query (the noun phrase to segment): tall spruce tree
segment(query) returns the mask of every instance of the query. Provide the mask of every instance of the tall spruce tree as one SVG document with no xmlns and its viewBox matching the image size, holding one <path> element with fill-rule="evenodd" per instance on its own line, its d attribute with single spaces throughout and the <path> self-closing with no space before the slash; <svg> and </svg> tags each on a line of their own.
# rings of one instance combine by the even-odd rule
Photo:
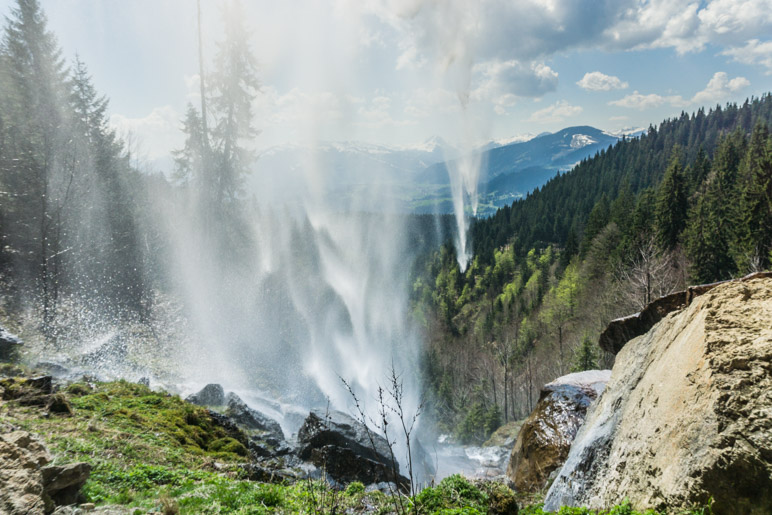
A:
<svg viewBox="0 0 772 515">
<path fill-rule="evenodd" d="M 256 95 L 260 85 L 257 75 L 257 63 L 250 47 L 249 32 L 245 24 L 246 18 L 243 5 L 240 0 L 231 0 L 223 6 L 223 16 L 225 27 L 225 38 L 219 45 L 215 60 L 215 70 L 211 83 L 213 87 L 212 103 L 215 113 L 216 123 L 212 133 L 216 139 L 217 193 L 217 201 L 221 204 L 235 199 L 242 190 L 244 178 L 254 160 L 254 154 L 245 143 L 258 134 L 253 125 L 252 102 Z"/>
<path fill-rule="evenodd" d="M 123 153 L 123 144 L 109 125 L 107 116 L 108 100 L 103 96 L 99 95 L 83 62 L 76 58 L 73 69 L 71 103 L 73 113 L 72 146 L 78 148 L 77 163 L 81 186 L 78 205 L 72 217 L 70 232 L 76 252 L 72 252 L 71 274 L 75 276 L 73 283 L 107 307 L 128 307 L 134 312 L 143 310 L 144 290 L 142 272 L 142 260 L 134 214 L 132 194 L 126 182 L 133 173 Z"/>
<path fill-rule="evenodd" d="M 655 214 L 655 222 L 657 241 L 664 250 L 672 250 L 677 246 L 681 232 L 685 227 L 688 207 L 681 152 L 680 148 L 676 147 L 672 151 L 669 164 L 658 190 Z"/>
<path fill-rule="evenodd" d="M 738 220 L 739 224 L 738 229 L 737 261 L 741 270 L 746 271 L 769 268 L 770 262 L 770 250 L 772 250 L 772 140 L 766 125 L 758 124 L 752 133 L 746 154 L 741 166 L 740 195 Z"/>
<path fill-rule="evenodd" d="M 57 237 L 59 232 L 57 210 L 61 209 L 64 181 L 58 181 L 64 173 L 63 150 L 69 138 L 65 130 L 68 95 L 67 71 L 56 38 L 47 28 L 47 20 L 37 0 L 18 0 L 7 19 L 3 44 L 4 61 L 6 65 L 6 86 L 4 110 L 13 129 L 5 140 L 4 181 L 14 195 L 10 200 L 13 216 L 10 222 L 13 244 L 20 258 L 19 268 L 38 282 L 43 311 L 43 329 L 47 333 L 54 316 L 59 282 L 55 269 L 56 257 L 59 253 Z"/>
</svg>

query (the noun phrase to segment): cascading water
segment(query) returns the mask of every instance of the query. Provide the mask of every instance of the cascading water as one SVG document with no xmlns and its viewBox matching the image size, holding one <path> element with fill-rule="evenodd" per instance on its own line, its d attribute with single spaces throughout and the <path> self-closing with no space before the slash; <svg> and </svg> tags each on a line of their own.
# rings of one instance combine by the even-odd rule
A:
<svg viewBox="0 0 772 515">
<path fill-rule="evenodd" d="M 369 415 L 376 418 L 379 388 L 386 385 L 392 368 L 403 383 L 402 409 L 409 415 L 417 411 L 421 398 L 420 369 L 421 341 L 409 317 L 410 272 L 415 256 L 427 248 L 416 248 L 408 220 L 393 203 L 399 194 L 389 191 L 388 179 L 342 203 L 329 183 L 336 170 L 322 167 L 312 151 L 303 168 L 293 204 L 258 204 L 236 194 L 227 202 L 213 203 L 208 174 L 214 164 L 204 156 L 189 181 L 159 188 L 151 180 L 146 194 L 154 211 L 146 215 L 155 238 L 163 244 L 152 250 L 152 271 L 163 301 L 175 306 L 161 322 L 168 334 L 148 336 L 147 362 L 140 367 L 126 368 L 134 328 L 121 327 L 119 322 L 91 324 L 93 346 L 83 345 L 81 336 L 74 337 L 83 363 L 99 372 L 136 380 L 145 376 L 186 393 L 208 383 L 218 383 L 281 419 L 290 432 L 298 427 L 297 413 L 325 406 L 352 413 L 352 398 L 342 382 L 347 381 Z M 456 244 L 459 267 L 465 271 L 472 256 L 468 239 L 469 219 L 476 214 L 480 162 L 472 147 L 479 140 L 469 108 L 469 83 L 472 61 L 466 41 L 470 28 L 462 25 L 468 8 L 462 1 L 419 6 L 409 17 L 425 12 L 431 20 L 418 20 L 443 49 L 438 59 L 440 81 L 458 92 L 461 134 L 462 153 L 448 168 L 456 223 Z M 299 48 L 298 80 L 315 73 L 316 87 L 333 89 L 341 98 L 349 94 L 334 69 L 320 69 L 327 55 L 299 38 L 290 45 Z M 295 133 L 308 135 L 304 144 L 314 150 L 321 139 L 318 124 L 322 116 L 311 102 L 295 122 Z M 388 177 L 390 169 L 374 165 L 367 174 Z M 343 49 L 340 69 L 349 67 L 354 59 Z M 345 50 L 354 46 L 344 38 L 336 43 Z M 97 229 L 104 219 L 88 222 Z M 260 177 L 273 181 L 270 171 Z M 259 181 L 249 186 L 261 189 Z"/>
</svg>

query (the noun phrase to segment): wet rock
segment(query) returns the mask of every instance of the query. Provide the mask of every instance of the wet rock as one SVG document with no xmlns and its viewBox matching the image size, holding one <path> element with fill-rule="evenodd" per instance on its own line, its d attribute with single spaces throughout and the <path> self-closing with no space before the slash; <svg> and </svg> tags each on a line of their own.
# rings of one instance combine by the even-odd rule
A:
<svg viewBox="0 0 772 515">
<path fill-rule="evenodd" d="M 271 458 L 287 456 L 294 450 L 286 441 L 270 437 L 263 438 L 255 437 L 251 437 L 249 441 L 248 448 L 254 456 L 261 458 Z"/>
<path fill-rule="evenodd" d="M 196 393 L 189 396 L 185 399 L 188 402 L 201 406 L 223 406 L 225 403 L 225 394 L 221 385 L 217 384 L 207 384 L 203 389 Z"/>
<path fill-rule="evenodd" d="M 611 371 L 585 371 L 564 376 L 542 387 L 539 401 L 533 412 L 523 424 L 513 448 L 507 472 L 508 477 L 513 481 L 517 490 L 523 492 L 534 492 L 544 488 L 551 473 L 562 466 L 566 458 L 577 431 L 584 421 L 588 407 L 599 396 L 610 376 Z"/>
<path fill-rule="evenodd" d="M 392 462 L 387 440 L 375 433 L 353 418 L 343 413 L 337 412 L 324 413 L 320 411 L 312 411 L 306 419 L 297 436 L 297 453 L 300 458 L 309 461 L 318 467 L 323 468 L 333 479 L 344 482 L 359 481 L 366 483 L 374 483 L 386 481 L 396 482 L 404 488 L 409 486 L 409 480 L 399 473 L 399 465 Z"/>
<path fill-rule="evenodd" d="M 18 377 L 7 378 L 0 380 L 0 395 L 3 400 L 12 400 L 23 406 L 34 406 L 49 409 L 53 406 L 53 411 L 60 413 L 71 413 L 69 405 L 63 395 L 53 393 L 52 376 L 41 376 L 32 378 Z"/>
<path fill-rule="evenodd" d="M 302 475 L 291 469 L 286 468 L 265 466 L 261 464 L 251 463 L 240 466 L 244 478 L 253 481 L 267 483 L 293 482 L 302 478 Z"/>
<path fill-rule="evenodd" d="M 10 359 L 14 355 L 19 347 L 23 345 L 22 340 L 2 326 L 0 326 L 0 360 Z"/>
<path fill-rule="evenodd" d="M 42 469 L 42 480 L 44 492 L 56 505 L 67 505 L 76 503 L 80 495 L 80 490 L 90 476 L 91 469 L 91 465 L 87 463 L 76 463 L 60 466 L 49 466 Z"/>
<path fill-rule="evenodd" d="M 379 482 L 370 484 L 365 487 L 365 492 L 369 493 L 377 491 L 385 494 L 390 495 L 399 492 L 399 488 L 395 483 L 391 482 Z"/>
<path fill-rule="evenodd" d="M 418 438 L 411 438 L 411 453 L 413 465 L 413 480 L 418 484 L 430 484 L 435 479 L 436 475 L 435 459 L 426 449 Z"/>
<path fill-rule="evenodd" d="M 772 334 L 772 279 L 758 277 L 720 284 L 692 301 L 685 309 L 667 315 L 648 332 L 628 342 L 618 354 L 607 388 L 590 410 L 565 463 L 545 498 L 545 511 L 553 511 L 563 505 L 604 508 L 626 497 L 636 509 L 654 508 L 672 510 L 713 501 L 713 513 L 732 514 L 772 514 Z"/>
<path fill-rule="evenodd" d="M 387 480 L 398 483 L 404 489 L 409 487 L 409 480 L 398 473 L 398 465 L 393 466 L 382 462 L 364 458 L 359 454 L 351 449 L 334 445 L 326 445 L 312 450 L 309 461 L 325 471 L 328 476 L 343 484 L 358 481 L 366 484 L 380 482 Z"/>
<path fill-rule="evenodd" d="M 225 399 L 227 407 L 224 413 L 239 425 L 249 430 L 257 430 L 266 432 L 273 436 L 283 440 L 284 436 L 281 427 L 278 422 L 260 412 L 249 407 L 235 393 L 229 393 Z"/>
</svg>

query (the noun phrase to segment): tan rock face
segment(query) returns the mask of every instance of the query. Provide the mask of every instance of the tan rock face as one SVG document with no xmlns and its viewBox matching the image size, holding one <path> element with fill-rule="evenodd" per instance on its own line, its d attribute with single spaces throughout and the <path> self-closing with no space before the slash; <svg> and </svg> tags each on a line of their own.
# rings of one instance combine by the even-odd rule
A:
<svg viewBox="0 0 772 515">
<path fill-rule="evenodd" d="M 554 510 L 563 505 L 598 508 L 610 506 L 627 498 L 638 508 L 672 508 L 706 503 L 713 497 L 715 514 L 772 514 L 772 279 L 761 278 L 749 281 L 726 283 L 695 299 L 687 309 L 666 316 L 647 333 L 630 341 L 619 352 L 607 389 L 590 410 L 567 459 L 545 500 L 545 510 Z"/>
<path fill-rule="evenodd" d="M 43 514 L 45 506 L 42 498 L 43 490 L 42 477 L 39 468 L 50 461 L 50 456 L 41 443 L 31 437 L 29 433 L 21 431 L 16 431 L 0 435 L 0 513 L 17 514 Z"/>
<path fill-rule="evenodd" d="M 540 490 L 545 487 L 550 474 L 561 466 L 568 455 L 571 444 L 586 415 L 587 408 L 602 390 L 610 375 L 610 371 L 586 371 L 561 377 L 543 387 L 538 404 L 520 429 L 509 462 L 507 474 L 519 492 L 532 492 Z"/>
</svg>

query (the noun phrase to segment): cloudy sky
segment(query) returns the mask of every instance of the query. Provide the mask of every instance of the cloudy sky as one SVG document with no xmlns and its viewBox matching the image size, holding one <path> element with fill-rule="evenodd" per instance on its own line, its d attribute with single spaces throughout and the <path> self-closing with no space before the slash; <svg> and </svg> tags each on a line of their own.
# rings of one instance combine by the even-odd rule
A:
<svg viewBox="0 0 772 515">
<path fill-rule="evenodd" d="M 585 124 L 612 131 L 628 127 L 643 127 L 679 113 L 772 91 L 772 0 L 403 0 L 251 0 L 246 2 L 254 52 L 260 64 L 262 91 L 255 100 L 256 124 L 262 131 L 256 142 L 257 148 L 306 140 L 354 140 L 391 145 L 410 145 L 434 136 L 475 143 Z M 110 98 L 113 125 L 136 135 L 148 160 L 160 158 L 181 144 L 180 121 L 187 102 L 197 102 L 198 75 L 195 2 L 191 0 L 40 0 L 66 56 L 78 54 L 89 67 L 98 88 Z M 218 1 L 202 0 L 206 54 L 211 58 L 222 31 Z M 8 14 L 14 0 L 0 0 L 0 12 Z"/>
</svg>

